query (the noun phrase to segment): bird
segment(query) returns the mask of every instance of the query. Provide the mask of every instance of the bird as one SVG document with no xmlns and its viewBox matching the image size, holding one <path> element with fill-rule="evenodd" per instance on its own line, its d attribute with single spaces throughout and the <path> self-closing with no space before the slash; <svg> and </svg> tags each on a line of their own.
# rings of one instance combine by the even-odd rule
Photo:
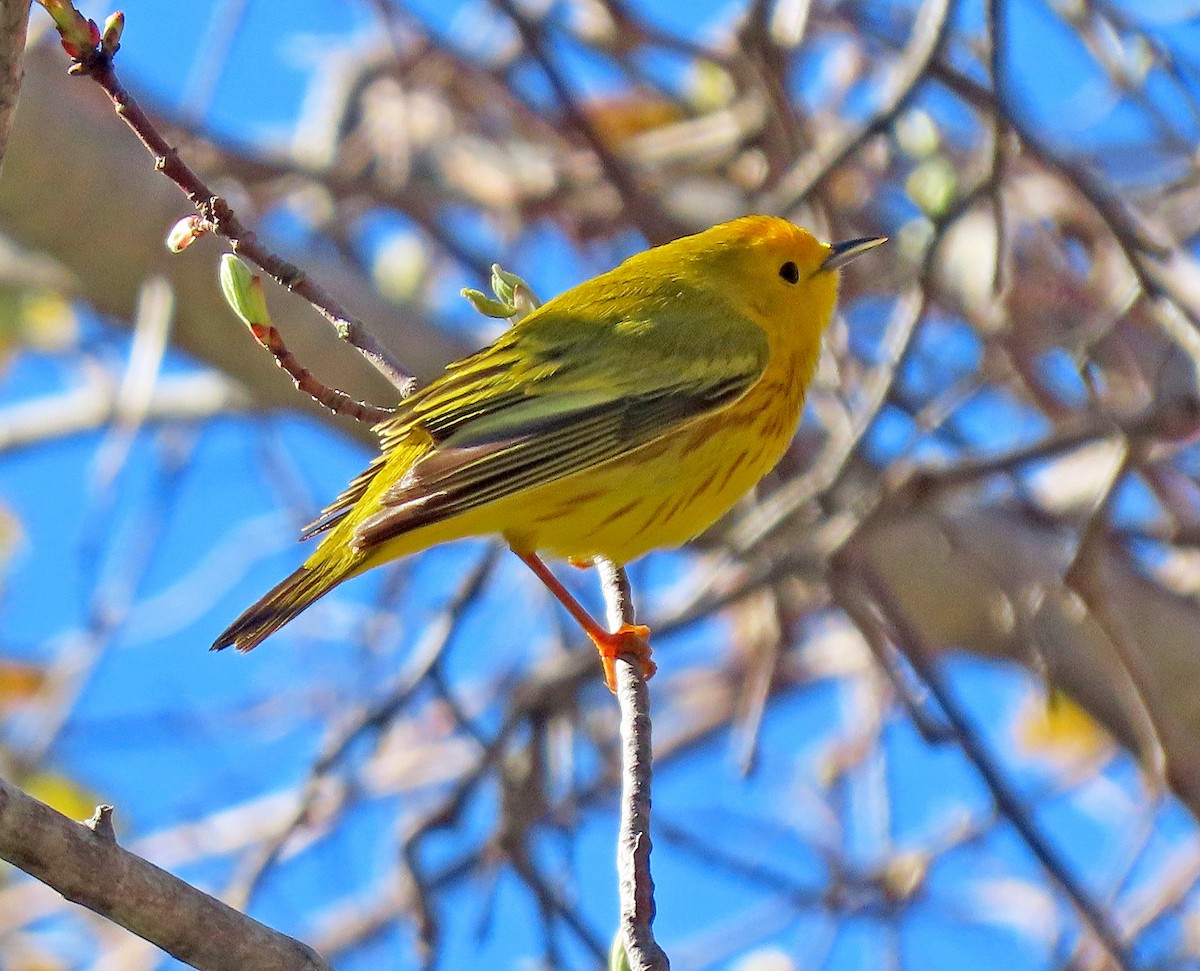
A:
<svg viewBox="0 0 1200 971">
<path fill-rule="evenodd" d="M 647 678 L 655 672 L 645 625 L 627 624 L 612 632 L 591 616 L 546 566 L 544 555 L 582 566 L 604 559 L 620 567 L 655 549 L 680 547 L 710 526 L 776 465 L 793 437 L 837 299 L 840 271 L 850 261 L 887 240 L 877 235 L 829 245 L 785 218 L 750 214 L 639 253 L 534 309 L 484 348 L 448 365 L 440 376 L 402 401 L 376 428 L 381 452 L 301 534 L 301 539 L 325 537 L 301 566 L 241 614 L 212 644 L 249 651 L 339 584 L 372 568 L 450 540 L 499 534 L 579 623 L 600 654 L 606 685 L 615 692 L 615 657 L 632 655 Z"/>
</svg>

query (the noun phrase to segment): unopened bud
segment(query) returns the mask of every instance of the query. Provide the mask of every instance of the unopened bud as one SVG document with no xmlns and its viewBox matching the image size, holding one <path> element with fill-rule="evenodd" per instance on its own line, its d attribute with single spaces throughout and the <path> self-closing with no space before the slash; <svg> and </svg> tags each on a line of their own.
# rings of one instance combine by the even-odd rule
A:
<svg viewBox="0 0 1200 971">
<path fill-rule="evenodd" d="M 503 316 L 515 318 L 513 322 L 518 321 L 540 305 L 540 301 L 530 286 L 519 276 L 501 268 L 499 264 L 492 264 L 491 286 L 498 300 L 502 304 L 513 308 L 514 312 Z"/>
<path fill-rule="evenodd" d="M 166 246 L 171 253 L 178 253 L 183 251 L 197 239 L 208 231 L 209 225 L 199 214 L 191 214 L 180 219 L 171 229 L 166 239 Z"/>
<path fill-rule="evenodd" d="M 104 54 L 111 57 L 119 50 L 125 23 L 125 17 L 122 11 L 116 11 L 107 17 L 100 40 L 100 45 Z"/>
<path fill-rule="evenodd" d="M 517 286 L 523 284 L 523 280 L 518 276 L 502 269 L 498 263 L 493 263 L 492 268 L 491 287 L 497 299 L 512 306 L 514 293 Z"/>
<path fill-rule="evenodd" d="M 476 311 L 486 316 L 501 319 L 506 319 L 512 317 L 518 312 L 518 308 L 514 305 L 490 298 L 481 291 L 471 288 L 464 288 L 460 291 L 462 296 L 468 300 Z"/>
<path fill-rule="evenodd" d="M 516 317 L 522 318 L 540 306 L 540 302 L 528 285 L 522 281 L 513 288 L 513 305 L 517 312 Z"/>
<path fill-rule="evenodd" d="M 98 46 L 101 36 L 100 30 L 94 21 L 85 18 L 68 2 L 57 2 L 57 0 L 42 0 L 43 5 L 54 19 L 63 49 L 73 60 L 80 61 Z"/>
<path fill-rule="evenodd" d="M 618 930 L 610 947 L 608 966 L 609 971 L 630 971 L 630 964 L 624 944 L 624 936 L 622 931 Z"/>
<path fill-rule="evenodd" d="M 222 256 L 219 274 L 222 291 L 228 304 L 244 323 L 251 327 L 271 323 L 265 299 L 261 278 L 252 274 L 251 270 L 234 254 L 228 253 Z"/>
</svg>

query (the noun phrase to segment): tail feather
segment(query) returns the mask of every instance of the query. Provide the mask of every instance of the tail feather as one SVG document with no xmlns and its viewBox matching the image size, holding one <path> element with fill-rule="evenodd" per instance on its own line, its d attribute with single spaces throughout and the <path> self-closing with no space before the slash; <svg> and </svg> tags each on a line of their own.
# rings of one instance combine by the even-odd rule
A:
<svg viewBox="0 0 1200 971">
<path fill-rule="evenodd" d="M 360 573 L 375 562 L 372 552 L 360 549 L 355 540 L 357 509 L 364 507 L 369 511 L 377 506 L 390 481 L 400 481 L 414 463 L 432 449 L 433 441 L 427 432 L 402 425 L 394 432 L 380 425 L 384 450 L 302 534 L 303 540 L 332 529 L 305 564 L 277 585 L 239 616 L 213 643 L 212 651 L 232 646 L 243 652 L 249 651 L 343 581 Z M 379 473 L 387 472 L 380 481 Z"/>
<path fill-rule="evenodd" d="M 325 568 L 301 566 L 240 615 L 213 643 L 211 650 L 220 650 L 233 645 L 241 652 L 247 652 L 291 620 L 335 586 L 342 577 L 333 577 Z"/>
</svg>

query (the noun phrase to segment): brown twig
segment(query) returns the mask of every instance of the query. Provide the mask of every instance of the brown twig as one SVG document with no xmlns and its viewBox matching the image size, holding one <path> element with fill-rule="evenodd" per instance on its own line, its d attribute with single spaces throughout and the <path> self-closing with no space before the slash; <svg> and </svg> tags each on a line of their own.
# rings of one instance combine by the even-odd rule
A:
<svg viewBox="0 0 1200 971">
<path fill-rule="evenodd" d="M 330 971 L 328 964 L 307 945 L 272 930 L 119 846 L 113 836 L 110 813 L 99 810 L 91 823 L 75 822 L 0 779 L 0 856 L 66 897 L 140 936 L 194 968 L 220 971 L 233 967 L 252 967 L 266 971 Z"/>
<path fill-rule="evenodd" d="M 669 960 L 653 936 L 652 924 L 655 916 L 654 886 L 650 871 L 651 836 L 650 829 L 652 754 L 648 688 L 638 662 L 619 656 L 616 660 L 617 696 L 621 712 L 622 784 L 617 860 L 620 901 L 620 921 L 627 957 L 633 971 L 668 971 Z M 608 561 L 598 561 L 598 570 L 601 576 L 610 629 L 635 622 L 635 611 L 629 581 L 625 570 Z"/>
<path fill-rule="evenodd" d="M 255 340 L 273 356 L 278 366 L 292 378 L 297 389 L 306 394 L 331 412 L 348 416 L 358 421 L 374 425 L 393 415 L 394 411 L 360 401 L 337 389 L 328 387 L 303 366 L 295 355 L 286 345 L 278 329 L 272 325 L 254 324 L 249 328 Z"/>
<path fill-rule="evenodd" d="M 999 297 L 1006 291 L 1008 283 L 1008 262 L 1009 230 L 1003 193 L 1008 156 L 1006 148 L 1006 132 L 1003 115 L 996 111 L 992 118 L 991 198 L 996 235 L 996 247 L 992 283 L 993 295 Z M 1007 86 L 1004 76 L 1009 67 L 1006 59 L 1008 35 L 1002 0 L 988 0 L 986 11 L 990 38 L 989 70 L 994 93 Z"/>
<path fill-rule="evenodd" d="M 177 185 L 212 230 L 230 240 L 234 250 L 258 266 L 281 285 L 305 299 L 334 327 L 338 337 L 353 346 L 406 397 L 414 388 L 414 379 L 379 341 L 333 297 L 300 269 L 271 250 L 239 220 L 226 200 L 214 193 L 168 142 L 116 75 L 111 56 L 96 48 L 85 53 L 73 63 L 69 73 L 91 77 L 111 98 L 117 113 L 154 157 L 156 169 Z"/>
<path fill-rule="evenodd" d="M 1114 691 L 1125 701 L 1135 734 L 1139 758 L 1155 786 L 1161 786 L 1166 776 L 1166 755 L 1160 731 L 1161 719 L 1155 710 L 1159 707 L 1158 691 L 1136 642 L 1112 607 L 1102 570 L 1102 546 L 1107 535 L 1111 511 L 1123 481 L 1139 463 L 1145 445 L 1141 441 L 1121 438 L 1121 459 L 1114 466 L 1080 534 L 1074 555 L 1063 576 L 1064 587 L 1078 595 L 1106 636 L 1122 670 L 1128 678 L 1128 684 L 1114 686 Z"/>
<path fill-rule="evenodd" d="M 1147 296 L 1151 317 L 1167 338 L 1194 363 L 1200 363 L 1200 308 L 1195 305 L 1194 292 L 1173 277 L 1165 260 L 1186 263 L 1192 269 L 1194 264 L 1183 249 L 1168 239 L 1164 227 L 1149 221 L 1084 165 L 1061 157 L 1048 147 L 1014 107 L 1010 95 L 1002 91 L 995 95 L 942 59 L 935 57 L 928 67 L 931 75 L 974 108 L 989 114 L 1002 113 L 1011 129 L 1019 138 L 1024 152 L 1037 160 L 1077 192 L 1100 218 L 1122 251 L 1140 286 Z"/>
<path fill-rule="evenodd" d="M 894 646 L 889 640 L 881 620 L 875 613 L 869 600 L 852 585 L 845 582 L 845 576 L 835 571 L 831 580 L 835 596 L 842 608 L 858 628 L 877 662 L 891 684 L 915 728 L 927 744 L 942 744 L 955 740 L 954 732 L 930 709 L 928 692 L 911 683 Z"/>
<path fill-rule="evenodd" d="M 335 726 L 328 732 L 321 751 L 309 770 L 309 776 L 293 813 L 283 820 L 273 836 L 261 844 L 254 856 L 241 868 L 223 897 L 241 908 L 247 905 L 269 869 L 278 859 L 286 843 L 307 821 L 331 774 L 353 744 L 372 731 L 381 731 L 395 719 L 429 675 L 451 642 L 467 609 L 480 595 L 498 560 L 500 547 L 494 545 L 464 577 L 459 588 L 437 617 L 431 621 L 404 669 L 378 702 L 356 711 L 346 724 Z"/>
</svg>

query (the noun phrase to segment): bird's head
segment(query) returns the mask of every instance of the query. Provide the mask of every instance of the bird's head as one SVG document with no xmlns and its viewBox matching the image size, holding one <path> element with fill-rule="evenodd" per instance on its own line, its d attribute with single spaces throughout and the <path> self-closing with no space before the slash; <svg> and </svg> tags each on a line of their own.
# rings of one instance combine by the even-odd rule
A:
<svg viewBox="0 0 1200 971">
<path fill-rule="evenodd" d="M 774 216 L 751 215 L 719 225 L 690 238 L 699 261 L 711 260 L 714 275 L 726 278 L 725 296 L 736 304 L 744 300 L 746 307 L 770 334 L 794 334 L 796 328 L 817 338 L 830 321 L 837 294 L 841 268 L 862 254 L 886 241 L 887 237 L 866 237 L 833 244 L 821 242 L 807 230 Z"/>
</svg>

